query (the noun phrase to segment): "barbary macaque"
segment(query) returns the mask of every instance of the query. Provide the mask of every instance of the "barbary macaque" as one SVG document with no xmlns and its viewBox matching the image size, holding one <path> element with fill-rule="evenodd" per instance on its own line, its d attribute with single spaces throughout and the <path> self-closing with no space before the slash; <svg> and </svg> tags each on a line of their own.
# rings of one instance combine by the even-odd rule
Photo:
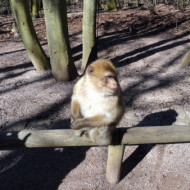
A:
<svg viewBox="0 0 190 190">
<path fill-rule="evenodd" d="M 84 136 L 86 140 L 90 140 L 98 145 L 107 145 L 111 143 L 114 130 L 121 119 L 124 113 L 124 103 L 120 86 L 117 77 L 118 73 L 116 69 L 112 63 L 109 60 L 101 59 L 97 60 L 88 66 L 86 70 L 85 75 L 80 78 L 74 87 L 71 103 L 71 128 L 75 130 L 75 135 L 80 136 Z"/>
</svg>

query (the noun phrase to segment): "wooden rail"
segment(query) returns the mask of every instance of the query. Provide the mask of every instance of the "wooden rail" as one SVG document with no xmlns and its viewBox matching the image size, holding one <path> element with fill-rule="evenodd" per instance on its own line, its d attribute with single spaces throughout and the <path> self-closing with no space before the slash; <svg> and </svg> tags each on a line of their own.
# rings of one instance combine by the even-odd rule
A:
<svg viewBox="0 0 190 190">
<path fill-rule="evenodd" d="M 32 148 L 53 147 L 79 146 L 96 146 L 96 144 L 89 141 L 87 141 L 80 137 L 76 137 L 71 129 L 61 129 L 57 130 L 34 130 L 12 131 L 0 131 L 0 148 Z M 117 128 L 113 140 L 113 145 L 128 145 L 147 144 L 170 143 L 190 142 L 190 125 L 186 126 L 155 126 L 141 127 L 121 128 Z"/>
<path fill-rule="evenodd" d="M 110 145 L 108 145 L 108 152 L 107 171 L 106 175 L 107 179 L 110 183 L 117 183 L 120 178 L 120 172 L 122 161 L 123 154 L 125 145 L 151 144 L 166 143 L 175 143 L 190 142 L 190 125 L 186 126 L 154 126 L 142 127 L 120 128 L 116 129 L 113 139 L 113 143 Z M 76 137 L 72 129 L 61 129 L 57 130 L 35 130 L 13 131 L 0 131 L 0 149 L 25 148 L 31 148 L 54 147 L 79 146 L 97 146 L 97 145 L 89 141 L 84 140 L 82 137 Z"/>
</svg>

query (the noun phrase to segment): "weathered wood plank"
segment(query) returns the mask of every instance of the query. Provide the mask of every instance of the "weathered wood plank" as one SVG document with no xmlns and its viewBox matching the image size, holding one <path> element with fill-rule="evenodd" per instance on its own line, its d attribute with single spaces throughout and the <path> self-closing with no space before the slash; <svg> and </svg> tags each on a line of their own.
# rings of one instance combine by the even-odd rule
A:
<svg viewBox="0 0 190 190">
<path fill-rule="evenodd" d="M 20 131 L 0 132 L 0 148 L 15 148 L 19 147 L 24 148 L 24 147 L 28 148 L 47 147 L 54 147 L 77 146 L 96 146 L 96 144 L 85 140 L 84 138 L 74 136 L 73 130 L 69 129 L 61 129 L 57 130 L 28 130 Z M 173 143 L 190 142 L 190 125 L 186 126 L 165 126 L 143 127 L 121 128 L 117 129 L 114 138 L 113 145 L 119 145 L 121 144 L 126 145 L 144 144 L 167 143 Z"/>
<path fill-rule="evenodd" d="M 63 130 L 28 130 L 22 131 L 0 132 L 0 148 L 6 148 L 4 147 L 11 148 L 23 148 L 21 147 L 29 148 L 50 147 L 55 147 L 76 146 L 91 146 L 95 144 L 85 140 L 84 139 L 80 137 L 76 137 L 73 132 L 74 131 L 69 129 L 65 129 Z"/>
<path fill-rule="evenodd" d="M 128 128 L 126 132 L 124 134 L 122 138 L 121 144 L 131 145 L 136 144 L 150 144 L 169 143 L 175 143 L 186 142 L 190 142 L 190 125 L 186 125 L 186 126 L 152 126 L 144 127 L 136 127 Z"/>
</svg>

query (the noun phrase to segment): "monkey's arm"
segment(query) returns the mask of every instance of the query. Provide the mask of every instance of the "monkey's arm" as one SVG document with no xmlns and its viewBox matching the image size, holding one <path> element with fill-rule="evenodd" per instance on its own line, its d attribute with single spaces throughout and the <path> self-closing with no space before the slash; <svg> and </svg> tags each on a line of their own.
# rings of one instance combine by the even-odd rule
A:
<svg viewBox="0 0 190 190">
<path fill-rule="evenodd" d="M 72 122 L 77 119 L 82 118 L 81 111 L 80 112 L 80 107 L 79 103 L 75 100 L 74 99 L 71 103 L 71 122 Z"/>
<path fill-rule="evenodd" d="M 76 119 L 76 120 L 72 122 L 71 127 L 72 129 L 76 129 L 76 130 L 84 128 L 92 128 L 106 126 L 111 124 L 110 120 L 106 119 L 104 116 L 100 115 L 96 115 L 96 116 L 86 118 L 82 118 Z"/>
</svg>

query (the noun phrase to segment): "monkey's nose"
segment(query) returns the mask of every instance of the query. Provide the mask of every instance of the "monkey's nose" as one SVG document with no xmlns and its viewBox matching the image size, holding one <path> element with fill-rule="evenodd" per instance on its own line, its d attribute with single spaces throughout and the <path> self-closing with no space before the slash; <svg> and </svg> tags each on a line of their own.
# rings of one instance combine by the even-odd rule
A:
<svg viewBox="0 0 190 190">
<path fill-rule="evenodd" d="M 115 90 L 117 89 L 117 83 L 111 83 L 110 85 L 110 89 Z"/>
</svg>

